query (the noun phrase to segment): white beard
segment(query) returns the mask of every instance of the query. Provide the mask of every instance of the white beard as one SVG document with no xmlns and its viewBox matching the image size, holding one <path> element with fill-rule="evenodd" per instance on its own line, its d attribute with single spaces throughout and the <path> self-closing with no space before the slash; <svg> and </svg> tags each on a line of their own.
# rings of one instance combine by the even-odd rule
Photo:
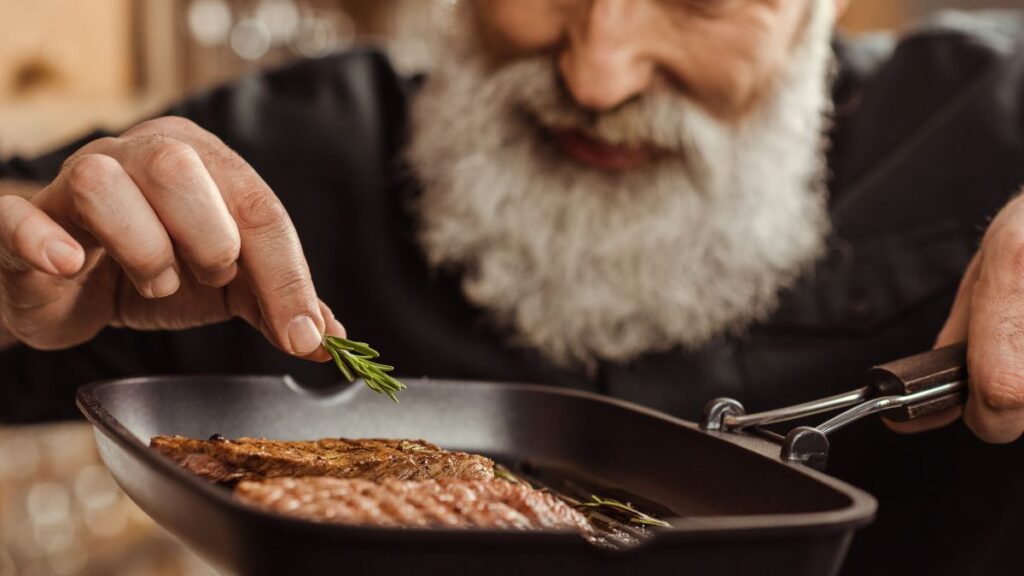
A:
<svg viewBox="0 0 1024 576">
<path fill-rule="evenodd" d="M 832 2 L 818 0 L 806 30 L 772 92 L 757 109 L 738 122 L 722 122 L 680 94 L 652 93 L 598 118 L 571 105 L 559 87 L 552 57 L 531 58 L 489 71 L 468 40 L 453 44 L 414 102 L 412 134 L 408 157 L 424 188 L 416 207 L 421 225 L 419 239 L 431 265 L 460 269 L 465 297 L 512 331 L 515 343 L 536 348 L 557 364 L 592 366 L 596 360 L 626 362 L 642 354 L 678 347 L 693 349 L 720 335 L 739 332 L 776 309 L 780 290 L 791 285 L 823 251 L 829 226 L 824 185 L 823 131 L 828 105 Z M 639 169 L 616 174 L 583 166 L 563 156 L 537 127 L 577 129 L 612 143 L 649 143 L 673 153 Z"/>
</svg>

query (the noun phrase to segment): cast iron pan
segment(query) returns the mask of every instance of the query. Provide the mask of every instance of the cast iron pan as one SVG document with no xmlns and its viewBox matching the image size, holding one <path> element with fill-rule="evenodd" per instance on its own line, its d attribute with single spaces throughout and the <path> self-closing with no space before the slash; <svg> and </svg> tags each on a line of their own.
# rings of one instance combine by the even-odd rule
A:
<svg viewBox="0 0 1024 576">
<path fill-rule="evenodd" d="M 779 444 L 751 433 L 702 431 L 695 425 L 635 405 L 590 394 L 528 385 L 409 379 L 398 406 L 357 384 L 312 393 L 285 377 L 208 377 L 144 378 L 93 383 L 78 390 L 78 405 L 95 427 L 100 455 L 122 488 L 147 513 L 219 569 L 236 574 L 531 574 L 746 574 L 829 575 L 837 572 L 855 530 L 871 521 L 876 505 L 872 496 L 801 464 L 781 461 Z M 540 470 L 559 470 L 599 485 L 616 487 L 659 504 L 673 511 L 672 528 L 660 530 L 635 548 L 604 550 L 571 533 L 380 529 L 317 524 L 270 514 L 239 504 L 229 491 L 194 476 L 146 447 L 152 436 L 178 434 L 202 439 L 217 433 L 230 437 L 249 436 L 297 440 L 330 437 L 422 438 L 447 448 L 486 454 L 506 463 L 527 462 Z"/>
</svg>

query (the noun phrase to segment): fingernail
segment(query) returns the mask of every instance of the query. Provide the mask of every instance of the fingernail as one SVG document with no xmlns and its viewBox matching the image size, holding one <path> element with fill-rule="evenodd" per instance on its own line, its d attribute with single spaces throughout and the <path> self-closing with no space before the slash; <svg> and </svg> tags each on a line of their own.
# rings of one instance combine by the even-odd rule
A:
<svg viewBox="0 0 1024 576">
<path fill-rule="evenodd" d="M 299 315 L 292 319 L 288 325 L 287 332 L 291 347 L 294 354 L 303 356 L 312 353 L 320 346 L 322 337 L 312 318 L 306 315 Z"/>
<path fill-rule="evenodd" d="M 67 274 L 77 272 L 81 265 L 81 260 L 79 251 L 73 246 L 64 241 L 54 240 L 47 243 L 44 249 L 46 257 L 56 272 Z"/>
<path fill-rule="evenodd" d="M 180 284 L 180 279 L 175 269 L 172 267 L 165 270 L 156 277 L 150 284 L 150 288 L 153 298 L 159 298 L 169 296 L 176 292 Z"/>
</svg>

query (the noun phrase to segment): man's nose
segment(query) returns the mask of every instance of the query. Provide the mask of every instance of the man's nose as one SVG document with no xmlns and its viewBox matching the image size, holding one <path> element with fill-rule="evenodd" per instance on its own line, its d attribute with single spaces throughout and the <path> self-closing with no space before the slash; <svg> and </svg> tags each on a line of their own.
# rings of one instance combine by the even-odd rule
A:
<svg viewBox="0 0 1024 576">
<path fill-rule="evenodd" d="M 635 10 L 635 0 L 593 0 L 584 4 L 579 15 L 570 22 L 567 42 L 559 58 L 559 68 L 568 91 L 580 106 L 597 111 L 614 109 L 647 89 L 653 77 L 654 63 L 645 56 L 643 31 L 644 27 Z"/>
</svg>

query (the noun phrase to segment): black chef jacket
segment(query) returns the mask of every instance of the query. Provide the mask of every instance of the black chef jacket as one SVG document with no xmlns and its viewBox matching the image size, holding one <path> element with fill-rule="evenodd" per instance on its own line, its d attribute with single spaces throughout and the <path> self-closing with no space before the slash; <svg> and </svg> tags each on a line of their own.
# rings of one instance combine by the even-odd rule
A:
<svg viewBox="0 0 1024 576">
<path fill-rule="evenodd" d="M 405 208 L 418 189 L 400 157 L 407 127 L 407 106 L 414 83 L 399 77 L 379 51 L 365 49 L 304 62 L 200 95 L 172 109 L 216 134 L 248 160 L 282 198 L 299 231 L 318 292 L 356 338 L 374 343 L 404 375 L 539 382 L 603 392 L 694 420 L 707 400 L 722 395 L 736 398 L 755 411 L 854 388 L 864 367 L 929 348 L 949 309 L 958 283 L 988 221 L 1024 183 L 1024 14 L 1007 12 L 982 16 L 950 15 L 899 40 L 883 36 L 835 42 L 839 62 L 830 153 L 830 208 L 835 230 L 827 257 L 790 292 L 776 314 L 741 337 L 722 338 L 693 353 L 674 349 L 624 364 L 603 364 L 593 376 L 551 367 L 536 352 L 507 345 L 505 335 L 460 296 L 458 276 L 429 269 L 414 242 L 415 222 Z M 896 436 L 874 419 L 835 434 L 830 472 L 870 490 L 882 503 L 877 522 L 856 538 L 846 570 L 851 574 L 1024 574 L 1024 555 L 1015 550 L 1024 539 L 1024 445 L 990 446 L 977 442 L 961 424 L 919 436 Z M 73 416 L 74 387 L 92 379 L 155 373 L 288 373 L 308 384 L 336 382 L 335 367 L 308 363 L 279 354 L 254 330 L 236 321 L 178 333 L 143 333 L 110 329 L 85 345 L 61 352 L 40 352 L 21 347 L 0 353 L 0 419 L 17 422 Z M 14 159 L 0 165 L 0 177 L 49 181 L 76 144 L 35 160 Z"/>
</svg>

